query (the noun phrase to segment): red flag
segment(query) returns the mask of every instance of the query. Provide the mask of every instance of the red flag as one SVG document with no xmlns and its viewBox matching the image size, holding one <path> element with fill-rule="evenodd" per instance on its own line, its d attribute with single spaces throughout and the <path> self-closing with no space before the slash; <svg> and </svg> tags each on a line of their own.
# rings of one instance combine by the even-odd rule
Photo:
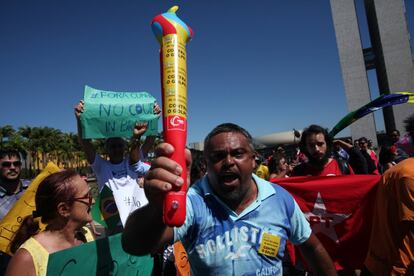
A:
<svg viewBox="0 0 414 276">
<path fill-rule="evenodd" d="M 290 192 L 296 201 L 310 223 L 314 234 L 316 234 L 330 255 L 334 263 L 337 270 L 346 269 L 358 269 L 363 267 L 363 263 L 367 253 L 372 222 L 373 210 L 377 185 L 381 176 L 373 175 L 347 175 L 345 176 L 318 176 L 295 177 L 279 179 L 272 179 L 271 182 L 276 183 L 283 187 Z"/>
</svg>

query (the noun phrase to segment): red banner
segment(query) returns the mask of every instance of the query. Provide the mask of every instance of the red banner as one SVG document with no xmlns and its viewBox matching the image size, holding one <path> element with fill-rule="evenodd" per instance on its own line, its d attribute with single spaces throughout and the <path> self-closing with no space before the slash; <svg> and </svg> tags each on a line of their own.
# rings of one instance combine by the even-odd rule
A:
<svg viewBox="0 0 414 276">
<path fill-rule="evenodd" d="M 375 175 L 349 175 L 345 176 L 331 176 L 315 177 L 311 176 L 301 177 L 295 177 L 279 179 L 272 179 L 271 182 L 276 183 L 283 187 L 290 192 L 296 201 L 310 223 L 314 234 L 316 234 L 330 255 L 337 269 L 355 269 L 362 268 L 368 249 L 376 190 L 380 177 Z"/>
</svg>

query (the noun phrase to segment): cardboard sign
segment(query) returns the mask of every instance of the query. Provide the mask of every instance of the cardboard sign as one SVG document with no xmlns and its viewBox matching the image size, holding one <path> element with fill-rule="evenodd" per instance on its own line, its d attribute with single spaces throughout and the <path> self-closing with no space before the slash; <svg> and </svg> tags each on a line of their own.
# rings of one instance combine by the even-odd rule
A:
<svg viewBox="0 0 414 276">
<path fill-rule="evenodd" d="M 122 248 L 121 241 L 121 234 L 108 237 L 96 240 L 96 241 L 77 246 L 54 253 L 49 256 L 47 271 L 47 275 L 51 276 L 54 275 L 109 275 L 151 275 L 153 268 L 153 259 L 150 255 L 142 256 L 135 256 L 127 254 Z"/>
<path fill-rule="evenodd" d="M 118 137 L 131 138 L 133 128 L 136 122 L 148 122 L 148 129 L 144 135 L 154 135 L 158 133 L 158 121 L 159 117 L 153 113 L 155 98 L 147 92 L 119 92 L 98 90 L 85 85 L 84 96 L 84 111 L 81 115 L 80 119 L 81 123 L 83 139 Z"/>
</svg>

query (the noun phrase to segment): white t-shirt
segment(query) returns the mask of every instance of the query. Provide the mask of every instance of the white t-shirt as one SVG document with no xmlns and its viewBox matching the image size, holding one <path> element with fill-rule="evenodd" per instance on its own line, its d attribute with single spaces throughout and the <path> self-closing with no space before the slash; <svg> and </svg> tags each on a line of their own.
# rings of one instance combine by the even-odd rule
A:
<svg viewBox="0 0 414 276">
<path fill-rule="evenodd" d="M 113 193 L 122 223 L 124 225 L 129 214 L 135 210 L 149 203 L 144 193 L 144 189 L 138 186 L 137 178 L 145 175 L 145 173 L 149 170 L 150 166 L 141 161 L 139 161 L 133 165 L 129 165 L 128 157 L 118 164 L 113 164 L 109 161 L 103 159 L 99 154 L 95 154 L 95 161 L 91 164 L 92 168 L 96 175 L 99 190 L 100 192 L 105 185 L 110 188 Z"/>
</svg>

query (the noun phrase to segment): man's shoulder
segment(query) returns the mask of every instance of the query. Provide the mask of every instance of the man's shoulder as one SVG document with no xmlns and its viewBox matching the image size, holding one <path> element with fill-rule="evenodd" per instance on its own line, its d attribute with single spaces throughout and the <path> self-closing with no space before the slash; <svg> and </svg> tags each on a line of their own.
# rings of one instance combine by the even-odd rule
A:
<svg viewBox="0 0 414 276">
<path fill-rule="evenodd" d="M 400 162 L 396 165 L 393 167 L 389 169 L 384 173 L 384 177 L 397 174 L 402 174 L 401 177 L 403 176 L 414 177 L 414 169 L 413 171 L 414 165 L 414 157 L 410 157 Z"/>
<path fill-rule="evenodd" d="M 414 157 L 409 157 L 411 158 L 408 158 L 400 162 L 399 164 L 402 164 L 400 165 L 406 167 L 408 166 L 412 166 L 410 165 L 414 164 Z"/>
<path fill-rule="evenodd" d="M 267 181 L 257 177 L 257 178 L 254 179 L 256 180 L 259 188 L 260 201 L 265 201 L 268 199 L 273 199 L 273 195 L 276 200 L 280 201 L 280 199 L 291 201 L 293 198 L 291 194 L 284 188 L 278 184 Z"/>
<path fill-rule="evenodd" d="M 278 184 L 267 181 L 263 181 L 266 186 L 262 185 L 262 189 L 266 187 L 267 192 L 259 191 L 259 195 L 262 206 L 264 206 L 260 210 L 260 212 L 264 212 L 263 215 L 272 219 L 284 217 L 287 213 L 289 218 L 292 216 L 295 210 L 295 201 L 292 195 L 283 187 Z"/>
<path fill-rule="evenodd" d="M 413 171 L 414 163 L 414 157 L 402 161 L 396 165 L 385 171 L 381 178 L 381 183 L 380 187 L 387 187 L 386 190 L 389 191 L 389 187 L 398 187 L 398 192 L 403 193 L 410 191 L 414 186 L 414 169 Z"/>
<path fill-rule="evenodd" d="M 190 186 L 187 193 L 189 197 L 195 197 L 204 198 L 206 195 L 211 194 L 212 194 L 212 190 L 211 189 L 208 185 L 207 177 L 205 176 L 196 181 L 195 183 Z"/>
</svg>

